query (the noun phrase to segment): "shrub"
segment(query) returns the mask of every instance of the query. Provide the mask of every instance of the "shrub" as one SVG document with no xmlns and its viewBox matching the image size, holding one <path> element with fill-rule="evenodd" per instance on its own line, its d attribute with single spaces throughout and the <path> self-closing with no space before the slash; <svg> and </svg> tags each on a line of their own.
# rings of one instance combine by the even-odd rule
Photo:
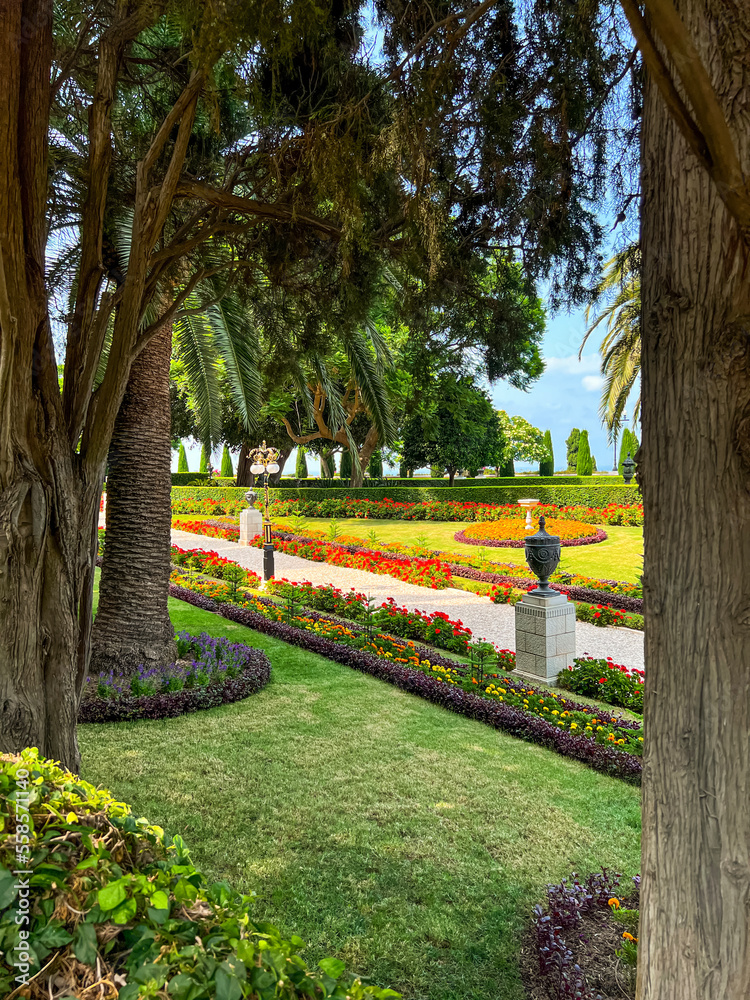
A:
<svg viewBox="0 0 750 1000">
<path fill-rule="evenodd" d="M 234 479 L 234 473 L 231 456 L 228 447 L 224 445 L 221 462 L 221 478 L 225 478 Z"/>
<path fill-rule="evenodd" d="M 208 474 L 209 470 L 210 454 L 205 444 L 203 444 L 201 448 L 201 455 L 199 467 L 199 472 L 202 474 Z"/>
<path fill-rule="evenodd" d="M 576 473 L 580 476 L 590 476 L 593 471 L 593 465 L 590 450 L 587 429 L 580 433 L 577 456 L 576 469 Z"/>
<path fill-rule="evenodd" d="M 554 454 L 551 434 L 550 430 L 546 430 L 544 436 L 544 444 L 547 449 L 548 457 L 540 462 L 539 469 L 539 477 L 552 477 L 554 474 Z"/>
<path fill-rule="evenodd" d="M 499 477 L 515 477 L 515 469 L 513 456 L 511 454 L 500 468 L 499 473 Z"/>
<path fill-rule="evenodd" d="M 383 479 L 383 459 L 382 452 L 378 450 L 371 456 L 368 467 L 369 476 L 375 479 Z"/>
<path fill-rule="evenodd" d="M 178 456 L 178 462 L 177 473 L 186 473 L 190 472 L 185 449 L 184 444 L 181 440 L 180 442 Z"/>
<path fill-rule="evenodd" d="M 575 665 L 560 673 L 557 680 L 558 686 L 573 693 L 595 698 L 640 714 L 643 710 L 643 671 L 626 667 L 613 662 L 612 658 L 603 659 L 581 658 L 576 660 Z"/>
<path fill-rule="evenodd" d="M 351 453 L 349 449 L 345 449 L 342 453 L 340 465 L 340 477 L 342 481 L 346 480 L 347 482 L 351 479 L 353 466 Z"/>
<path fill-rule="evenodd" d="M 571 469 L 575 470 L 577 467 L 577 460 L 580 437 L 580 430 L 577 428 L 572 428 L 570 434 L 566 440 L 566 447 L 567 469 Z"/>
<path fill-rule="evenodd" d="M 643 616 L 639 614 L 631 614 L 621 609 L 617 609 L 610 605 L 598 604 L 594 605 L 583 602 L 577 603 L 576 610 L 577 620 L 601 626 L 619 626 L 643 630 Z"/>
<path fill-rule="evenodd" d="M 335 958 L 323 959 L 314 970 L 298 954 L 304 943 L 294 935 L 286 940 L 274 925 L 251 920 L 252 897 L 238 894 L 226 881 L 209 884 L 193 864 L 181 836 L 166 837 L 162 829 L 134 816 L 128 805 L 41 757 L 34 747 L 15 757 L 0 757 L 0 825 L 4 830 L 0 845 L 0 938 L 3 956 L 0 966 L 0 996 L 21 992 L 34 1000 L 55 996 L 117 997 L 121 1000 L 168 996 L 174 1000 L 242 1000 L 306 1000 L 313 996 L 358 1000 L 398 997 L 396 992 L 366 985 L 344 972 L 344 963 Z M 17 871 L 28 871 L 32 892 L 18 885 Z M 6 961 L 13 954 L 15 966 Z"/>
<path fill-rule="evenodd" d="M 299 446 L 297 452 L 295 470 L 295 475 L 297 479 L 307 479 L 309 474 L 306 459 L 306 453 L 304 447 Z"/>
</svg>

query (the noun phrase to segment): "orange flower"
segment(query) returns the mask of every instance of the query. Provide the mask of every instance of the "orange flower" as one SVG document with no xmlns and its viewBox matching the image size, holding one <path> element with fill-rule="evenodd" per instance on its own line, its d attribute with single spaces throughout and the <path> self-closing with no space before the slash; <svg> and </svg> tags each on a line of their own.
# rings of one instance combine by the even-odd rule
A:
<svg viewBox="0 0 750 1000">
<path fill-rule="evenodd" d="M 636 942 L 637 940 L 633 935 L 626 931 L 624 931 L 622 937 L 626 940 Z"/>
<path fill-rule="evenodd" d="M 620 908 L 620 902 L 617 897 L 613 897 L 608 900 L 608 905 L 613 908 Z"/>
</svg>

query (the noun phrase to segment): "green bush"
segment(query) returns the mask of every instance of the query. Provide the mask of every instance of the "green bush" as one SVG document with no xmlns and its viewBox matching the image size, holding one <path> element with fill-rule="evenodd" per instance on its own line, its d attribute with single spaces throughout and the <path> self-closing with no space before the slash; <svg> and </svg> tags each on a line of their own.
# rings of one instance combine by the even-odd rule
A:
<svg viewBox="0 0 750 1000">
<path fill-rule="evenodd" d="M 539 477 L 550 477 L 554 475 L 554 453 L 550 429 L 546 430 L 544 436 L 544 444 L 548 452 L 548 458 L 540 461 L 539 468 Z"/>
<path fill-rule="evenodd" d="M 538 486 L 591 485 L 591 478 L 572 475 L 558 475 L 547 477 L 525 474 L 521 476 L 506 477 L 484 476 L 480 482 L 470 478 L 455 478 L 454 488 L 450 486 L 447 478 L 421 477 L 410 478 L 404 477 L 384 477 L 389 487 L 423 487 L 453 489 L 460 487 L 485 488 L 511 486 Z M 348 489 L 348 484 L 338 478 L 318 478 L 300 480 L 294 477 L 283 477 L 275 488 L 304 488 L 327 489 L 331 488 Z M 624 478 L 602 473 L 602 485 L 624 483 Z M 383 483 L 365 477 L 362 488 L 380 487 Z M 194 473 L 192 479 L 198 478 Z"/>
<path fill-rule="evenodd" d="M 180 442 L 178 456 L 178 464 L 177 473 L 186 473 L 190 472 L 185 449 L 184 444 L 181 440 Z"/>
<path fill-rule="evenodd" d="M 234 472 L 230 453 L 227 446 L 224 445 L 221 462 L 221 477 L 233 479 L 234 477 Z"/>
<path fill-rule="evenodd" d="M 199 472 L 202 474 L 208 474 L 209 468 L 210 454 L 205 444 L 201 448 L 201 455 L 199 467 Z"/>
<path fill-rule="evenodd" d="M 577 459 L 580 437 L 580 429 L 573 427 L 566 441 L 566 449 L 567 469 L 575 470 L 577 466 Z"/>
<path fill-rule="evenodd" d="M 19 757 L 0 760 L 0 884 L 0 996 L 17 992 L 18 976 L 34 980 L 40 996 L 55 996 L 77 995 L 92 982 L 102 981 L 101 996 L 119 995 L 119 1000 L 168 996 L 173 1000 L 293 1000 L 320 996 L 337 1000 L 398 997 L 396 992 L 366 985 L 344 973 L 344 962 L 326 957 L 312 970 L 298 954 L 304 943 L 294 934 L 287 941 L 273 924 L 252 921 L 252 897 L 241 895 L 225 882 L 208 883 L 194 866 L 181 837 L 167 838 L 162 829 L 134 816 L 127 805 L 37 755 L 37 749 L 26 749 Z M 60 970 L 75 981 L 58 993 Z M 30 874 L 29 889 L 22 886 L 19 871 Z M 16 965 L 6 964 L 12 954 Z"/>
<path fill-rule="evenodd" d="M 371 457 L 369 462 L 368 469 L 369 476 L 376 479 L 383 479 L 383 459 L 381 451 L 375 451 Z"/>
<path fill-rule="evenodd" d="M 470 502 L 497 504 L 513 504 L 529 495 L 528 484 L 518 486 L 502 487 L 469 486 L 452 488 L 448 491 L 443 487 L 400 487 L 348 488 L 345 495 L 357 499 L 383 500 L 389 499 L 395 502 L 418 503 L 428 500 Z M 612 503 L 625 505 L 641 503 L 641 495 L 637 485 L 618 484 L 599 486 L 593 484 L 589 486 L 562 486 L 536 487 L 533 491 L 534 497 L 542 503 L 562 506 L 581 505 L 602 507 Z M 171 492 L 173 514 L 203 513 L 220 513 L 237 514 L 246 507 L 244 487 L 173 487 Z M 284 500 L 296 498 L 317 502 L 329 499 L 341 499 L 343 490 L 339 486 L 325 489 L 307 487 L 302 489 L 276 488 L 270 490 L 270 498 Z"/>
<path fill-rule="evenodd" d="M 593 466 L 588 437 L 588 432 L 585 430 L 580 433 L 578 448 L 576 470 L 577 475 L 582 476 L 590 476 L 593 471 Z"/>
<path fill-rule="evenodd" d="M 503 466 L 499 469 L 499 478 L 515 477 L 515 471 L 514 460 L 511 454 Z"/>
<path fill-rule="evenodd" d="M 351 479 L 353 466 L 352 457 L 351 452 L 346 448 L 342 453 L 340 465 L 340 479 L 347 482 Z"/>
<path fill-rule="evenodd" d="M 643 683 L 638 675 L 630 675 L 605 659 L 590 659 L 583 658 L 575 660 L 575 666 L 559 674 L 556 683 L 561 688 L 583 696 L 595 698 L 613 705 L 623 707 L 641 715 L 643 711 Z"/>
<path fill-rule="evenodd" d="M 209 477 L 206 475 L 201 476 L 200 474 L 193 472 L 178 472 L 171 474 L 171 480 L 172 486 L 187 486 L 191 483 L 199 480 L 207 485 L 209 484 Z"/>
</svg>

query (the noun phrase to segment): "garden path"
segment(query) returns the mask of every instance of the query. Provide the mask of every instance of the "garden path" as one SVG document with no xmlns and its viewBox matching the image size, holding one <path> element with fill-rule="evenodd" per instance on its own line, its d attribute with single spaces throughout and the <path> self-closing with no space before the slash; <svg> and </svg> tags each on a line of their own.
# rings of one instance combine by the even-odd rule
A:
<svg viewBox="0 0 750 1000">
<path fill-rule="evenodd" d="M 310 582 L 314 584 L 331 584 L 344 590 L 355 589 L 381 602 L 393 597 L 399 605 L 429 613 L 443 612 L 453 619 L 459 619 L 478 638 L 486 639 L 505 649 L 515 650 L 514 610 L 512 606 L 492 604 L 487 598 L 466 591 L 450 588 L 434 590 L 403 582 L 392 577 L 316 562 L 277 552 L 275 556 L 275 574 L 294 582 Z M 588 654 L 597 657 L 611 656 L 615 662 L 642 669 L 644 665 L 643 633 L 632 629 L 594 626 L 580 621 L 576 627 L 576 643 L 578 655 Z M 172 529 L 172 543 L 182 548 L 199 548 L 218 553 L 262 575 L 262 550 L 221 539 L 208 537 Z"/>
</svg>

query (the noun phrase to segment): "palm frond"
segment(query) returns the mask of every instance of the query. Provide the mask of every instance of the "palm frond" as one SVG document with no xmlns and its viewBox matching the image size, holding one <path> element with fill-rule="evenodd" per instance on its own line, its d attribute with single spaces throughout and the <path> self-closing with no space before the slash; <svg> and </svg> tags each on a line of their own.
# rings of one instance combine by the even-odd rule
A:
<svg viewBox="0 0 750 1000">
<path fill-rule="evenodd" d="M 223 362 L 229 392 L 247 430 L 251 432 L 257 424 L 257 415 L 260 405 L 262 383 L 258 365 L 259 359 L 259 345 L 253 329 L 250 315 L 234 297 L 227 295 L 217 303 L 209 306 L 206 312 L 206 319 L 214 341 L 214 347 Z"/>
<path fill-rule="evenodd" d="M 212 329 L 205 312 L 179 315 L 172 328 L 175 348 L 182 362 L 190 389 L 190 393 L 201 442 L 210 449 L 219 441 L 222 426 L 219 364 Z M 193 309 L 200 304 L 196 301 L 187 300 Z"/>
<path fill-rule="evenodd" d="M 391 442 L 394 434 L 391 410 L 385 384 L 382 378 L 382 371 L 378 371 L 374 354 L 367 339 L 361 331 L 356 331 L 347 337 L 344 346 L 349 363 L 363 402 L 371 419 L 379 433 L 382 443 L 387 444 Z"/>
</svg>

